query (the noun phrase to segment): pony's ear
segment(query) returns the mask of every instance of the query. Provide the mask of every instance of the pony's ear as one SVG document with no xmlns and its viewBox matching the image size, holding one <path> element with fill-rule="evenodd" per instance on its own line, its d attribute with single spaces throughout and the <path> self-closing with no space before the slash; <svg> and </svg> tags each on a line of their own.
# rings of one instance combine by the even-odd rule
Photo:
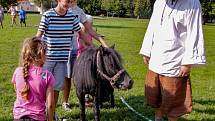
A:
<svg viewBox="0 0 215 121">
<path fill-rule="evenodd" d="M 115 49 L 115 44 L 114 44 L 109 48 Z"/>
<path fill-rule="evenodd" d="M 98 52 L 99 50 L 102 54 L 104 51 L 104 47 L 102 45 L 98 48 Z"/>
<path fill-rule="evenodd" d="M 101 45 L 98 49 L 102 51 L 103 49 L 104 51 L 104 47 Z"/>
</svg>

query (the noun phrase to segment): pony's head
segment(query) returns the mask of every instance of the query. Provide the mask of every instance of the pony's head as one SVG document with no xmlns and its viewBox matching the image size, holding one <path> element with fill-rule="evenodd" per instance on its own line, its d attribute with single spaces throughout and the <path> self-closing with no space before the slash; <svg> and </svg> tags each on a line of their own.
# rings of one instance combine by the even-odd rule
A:
<svg viewBox="0 0 215 121">
<path fill-rule="evenodd" d="M 122 63 L 120 55 L 114 50 L 114 46 L 107 48 L 100 46 L 97 51 L 97 62 L 96 60 L 97 71 L 100 77 L 101 78 L 109 81 L 113 87 L 114 87 L 125 90 L 126 89 L 131 89 L 133 84 L 133 81 L 127 72 L 122 65 Z"/>
</svg>

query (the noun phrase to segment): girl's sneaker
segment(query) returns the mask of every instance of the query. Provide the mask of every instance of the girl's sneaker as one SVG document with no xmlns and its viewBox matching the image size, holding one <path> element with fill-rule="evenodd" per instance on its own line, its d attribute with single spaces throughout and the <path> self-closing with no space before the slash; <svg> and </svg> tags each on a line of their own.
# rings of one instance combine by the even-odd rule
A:
<svg viewBox="0 0 215 121">
<path fill-rule="evenodd" d="M 92 107 L 93 105 L 93 101 L 92 97 L 88 94 L 86 94 L 85 97 L 85 106 L 88 107 Z"/>
<path fill-rule="evenodd" d="M 57 113 L 55 111 L 54 113 L 54 121 L 60 121 L 60 119 Z"/>
<path fill-rule="evenodd" d="M 63 109 L 66 111 L 71 111 L 72 109 L 71 110 L 71 105 L 68 103 L 63 102 L 62 105 Z"/>
</svg>

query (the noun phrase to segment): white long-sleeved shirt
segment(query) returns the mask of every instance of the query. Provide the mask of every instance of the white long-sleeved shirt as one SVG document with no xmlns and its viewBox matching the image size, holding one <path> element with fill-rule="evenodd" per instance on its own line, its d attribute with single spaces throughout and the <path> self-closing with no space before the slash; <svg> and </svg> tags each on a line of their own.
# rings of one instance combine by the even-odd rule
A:
<svg viewBox="0 0 215 121">
<path fill-rule="evenodd" d="M 165 76 L 176 77 L 178 76 L 181 65 L 188 65 L 196 66 L 205 64 L 206 62 L 202 25 L 201 5 L 198 0 L 176 0 L 172 4 L 172 0 L 156 0 L 154 7 L 153 13 L 150 20 L 143 42 L 142 47 L 140 51 L 140 54 L 150 57 L 149 65 L 149 69 L 157 73 Z"/>
</svg>

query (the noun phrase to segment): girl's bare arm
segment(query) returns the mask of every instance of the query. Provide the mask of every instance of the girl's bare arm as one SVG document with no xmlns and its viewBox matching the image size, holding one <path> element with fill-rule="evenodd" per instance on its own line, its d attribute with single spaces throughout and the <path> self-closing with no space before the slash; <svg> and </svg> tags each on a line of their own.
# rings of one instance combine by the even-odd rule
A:
<svg viewBox="0 0 215 121">
<path fill-rule="evenodd" d="M 54 92 L 53 88 L 50 88 L 50 86 L 47 90 L 47 101 L 46 99 L 47 105 L 47 113 L 48 121 L 53 121 L 54 111 L 55 108 L 54 103 Z"/>
</svg>

